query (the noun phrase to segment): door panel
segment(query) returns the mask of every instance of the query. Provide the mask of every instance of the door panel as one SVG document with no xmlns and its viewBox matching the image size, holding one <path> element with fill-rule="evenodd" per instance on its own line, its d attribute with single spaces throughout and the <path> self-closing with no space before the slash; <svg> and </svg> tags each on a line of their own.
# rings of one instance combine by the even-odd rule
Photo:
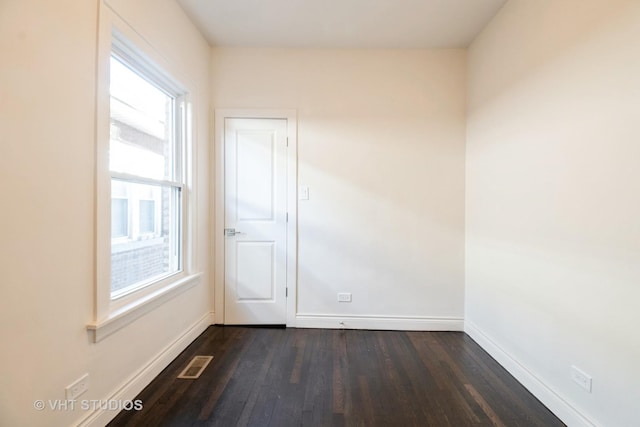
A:
<svg viewBox="0 0 640 427">
<path fill-rule="evenodd" d="M 237 256 L 236 294 L 239 301 L 248 301 L 252 300 L 273 301 L 275 296 L 274 281 L 275 271 L 274 246 L 274 242 L 239 242 L 236 244 Z"/>
<path fill-rule="evenodd" d="M 237 215 L 239 221 L 274 221 L 274 216 L 274 144 L 275 134 L 267 130 L 257 131 L 244 131 L 237 132 L 236 154 L 237 164 Z"/>
<path fill-rule="evenodd" d="M 282 119 L 225 119 L 225 230 L 235 230 L 225 232 L 225 324 L 286 324 L 286 177 L 286 141 L 287 121 Z"/>
</svg>

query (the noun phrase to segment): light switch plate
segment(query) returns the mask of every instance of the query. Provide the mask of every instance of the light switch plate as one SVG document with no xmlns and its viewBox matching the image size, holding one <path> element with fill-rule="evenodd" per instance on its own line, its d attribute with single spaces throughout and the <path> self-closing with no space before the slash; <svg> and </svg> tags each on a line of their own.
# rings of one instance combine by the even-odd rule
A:
<svg viewBox="0 0 640 427">
<path fill-rule="evenodd" d="M 299 189 L 299 200 L 309 200 L 309 187 L 304 186 L 300 186 Z"/>
</svg>

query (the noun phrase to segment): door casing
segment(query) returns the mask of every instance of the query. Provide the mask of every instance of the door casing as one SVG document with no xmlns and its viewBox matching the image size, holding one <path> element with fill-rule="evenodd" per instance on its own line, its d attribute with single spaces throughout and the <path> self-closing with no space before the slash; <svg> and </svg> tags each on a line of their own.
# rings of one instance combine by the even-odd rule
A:
<svg viewBox="0 0 640 427">
<path fill-rule="evenodd" d="M 214 118 L 215 128 L 215 147 L 211 161 L 215 171 L 215 185 L 211 187 L 215 195 L 212 199 L 214 203 L 213 210 L 215 219 L 211 238 L 214 243 L 213 260 L 214 269 L 213 316 L 215 324 L 224 324 L 225 282 L 225 254 L 224 227 L 225 209 L 224 132 L 224 122 L 226 118 L 254 119 L 287 119 L 287 137 L 288 141 L 287 156 L 287 211 L 288 215 L 287 228 L 286 280 L 288 293 L 286 305 L 286 326 L 295 327 L 295 323 L 297 308 L 297 110 L 253 109 L 216 109 Z"/>
</svg>

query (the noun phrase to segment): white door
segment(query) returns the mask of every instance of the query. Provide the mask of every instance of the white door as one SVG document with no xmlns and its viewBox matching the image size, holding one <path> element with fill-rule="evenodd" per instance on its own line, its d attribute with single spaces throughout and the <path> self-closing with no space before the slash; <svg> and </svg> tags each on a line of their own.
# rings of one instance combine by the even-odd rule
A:
<svg viewBox="0 0 640 427">
<path fill-rule="evenodd" d="M 224 122 L 225 230 L 225 324 L 286 324 L 286 289 L 287 229 L 286 225 L 287 187 L 287 119 L 262 119 L 226 118 Z"/>
</svg>

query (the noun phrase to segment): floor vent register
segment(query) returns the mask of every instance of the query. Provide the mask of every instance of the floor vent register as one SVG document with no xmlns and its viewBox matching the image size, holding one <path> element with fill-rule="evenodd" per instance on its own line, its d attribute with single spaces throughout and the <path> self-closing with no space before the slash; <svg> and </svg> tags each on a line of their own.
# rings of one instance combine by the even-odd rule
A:
<svg viewBox="0 0 640 427">
<path fill-rule="evenodd" d="M 195 379 L 199 378 L 202 373 L 207 366 L 213 358 L 213 356 L 195 356 L 183 371 L 179 374 L 177 378 L 186 379 Z"/>
</svg>

